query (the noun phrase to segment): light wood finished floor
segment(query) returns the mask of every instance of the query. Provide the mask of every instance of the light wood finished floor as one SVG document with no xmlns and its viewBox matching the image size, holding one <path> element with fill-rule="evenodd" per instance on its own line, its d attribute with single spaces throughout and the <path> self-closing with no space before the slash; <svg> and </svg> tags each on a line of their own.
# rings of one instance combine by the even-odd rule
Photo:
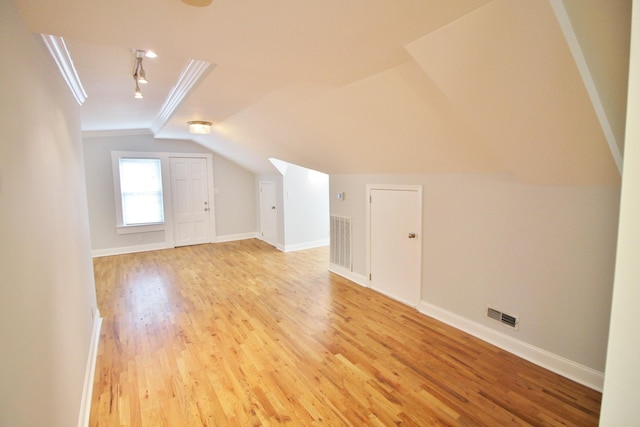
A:
<svg viewBox="0 0 640 427">
<path fill-rule="evenodd" d="M 423 315 L 410 308 L 327 272 L 328 251 L 324 248 L 291 253 L 280 252 L 257 240 L 241 241 L 99 258 L 94 260 L 99 309 L 103 317 L 90 420 L 90 426 L 250 426 L 287 424 L 292 426 L 435 425 L 597 425 L 601 395 Z"/>
</svg>

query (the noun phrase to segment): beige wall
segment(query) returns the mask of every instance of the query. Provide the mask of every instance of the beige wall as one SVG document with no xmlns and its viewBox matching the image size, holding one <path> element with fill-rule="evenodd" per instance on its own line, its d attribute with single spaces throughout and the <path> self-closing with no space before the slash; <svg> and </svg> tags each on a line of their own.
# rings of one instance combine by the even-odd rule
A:
<svg viewBox="0 0 640 427">
<path fill-rule="evenodd" d="M 0 425 L 68 427 L 78 424 L 84 382 L 96 309 L 80 132 L 80 110 L 39 38 L 28 32 L 10 1 L 2 0 L 0 6 L 0 325 Z"/>
<path fill-rule="evenodd" d="M 352 217 L 354 274 L 366 277 L 366 184 L 417 184 L 423 186 L 423 252 L 422 301 L 566 359 L 600 372 L 604 369 L 615 252 L 619 187 L 565 187 L 526 185 L 504 175 L 331 175 L 330 195 L 345 191 L 344 202 L 331 197 L 331 214 Z M 510 330 L 484 317 L 487 305 L 521 317 L 519 331 Z"/>
</svg>

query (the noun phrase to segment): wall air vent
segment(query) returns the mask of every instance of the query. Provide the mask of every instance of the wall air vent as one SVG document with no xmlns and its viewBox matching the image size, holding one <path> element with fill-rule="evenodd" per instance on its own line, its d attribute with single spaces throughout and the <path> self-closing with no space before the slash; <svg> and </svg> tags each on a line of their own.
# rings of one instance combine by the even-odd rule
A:
<svg viewBox="0 0 640 427">
<path fill-rule="evenodd" d="M 517 316 L 510 315 L 497 310 L 487 306 L 487 314 L 486 312 L 487 317 L 497 321 L 511 328 L 518 329 L 519 324 L 519 320 Z"/>
<path fill-rule="evenodd" d="M 347 269 L 351 271 L 352 266 L 351 243 L 351 218 L 330 215 L 330 263 Z"/>
</svg>

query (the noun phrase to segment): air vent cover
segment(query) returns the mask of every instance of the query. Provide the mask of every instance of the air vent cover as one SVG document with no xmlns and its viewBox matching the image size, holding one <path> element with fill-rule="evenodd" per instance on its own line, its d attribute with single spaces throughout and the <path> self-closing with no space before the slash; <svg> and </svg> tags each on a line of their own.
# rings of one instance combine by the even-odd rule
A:
<svg viewBox="0 0 640 427">
<path fill-rule="evenodd" d="M 517 316 L 510 315 L 503 312 L 487 306 L 487 314 L 486 312 L 487 317 L 497 321 L 511 328 L 518 329 L 519 321 Z"/>
<path fill-rule="evenodd" d="M 352 267 L 351 242 L 351 218 L 331 215 L 330 220 L 330 263 L 348 269 L 350 272 Z"/>
</svg>

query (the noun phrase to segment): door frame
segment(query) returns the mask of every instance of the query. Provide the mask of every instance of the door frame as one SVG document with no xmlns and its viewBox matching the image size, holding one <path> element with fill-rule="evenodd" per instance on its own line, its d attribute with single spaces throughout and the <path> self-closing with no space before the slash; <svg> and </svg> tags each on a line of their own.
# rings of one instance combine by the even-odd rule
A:
<svg viewBox="0 0 640 427">
<path fill-rule="evenodd" d="M 416 196 L 418 203 L 417 210 L 419 220 L 417 226 L 416 233 L 421 242 L 418 246 L 418 287 L 418 301 L 416 301 L 416 306 L 419 305 L 422 297 L 422 270 L 423 260 L 422 255 L 424 242 L 422 230 L 423 214 L 422 210 L 423 204 L 422 185 L 406 185 L 384 184 L 367 184 L 366 187 L 366 257 L 367 268 L 366 275 L 366 283 L 368 288 L 372 288 L 371 279 L 371 236 L 372 232 L 371 225 L 371 194 L 373 190 L 411 191 L 416 192 Z"/>
<path fill-rule="evenodd" d="M 210 243 L 216 242 L 217 236 L 216 232 L 215 211 L 215 194 L 217 194 L 217 189 L 214 188 L 213 155 L 209 153 L 170 153 L 168 156 L 167 163 L 170 163 L 172 158 L 206 158 L 206 168 L 208 192 L 209 204 L 209 209 L 208 213 L 209 219 L 209 227 L 208 234 Z M 173 200 L 171 200 L 171 219 L 172 223 L 171 232 L 171 246 L 175 247 L 175 221 L 173 213 Z M 170 167 L 169 168 L 169 182 L 172 184 L 173 180 Z"/>
</svg>

